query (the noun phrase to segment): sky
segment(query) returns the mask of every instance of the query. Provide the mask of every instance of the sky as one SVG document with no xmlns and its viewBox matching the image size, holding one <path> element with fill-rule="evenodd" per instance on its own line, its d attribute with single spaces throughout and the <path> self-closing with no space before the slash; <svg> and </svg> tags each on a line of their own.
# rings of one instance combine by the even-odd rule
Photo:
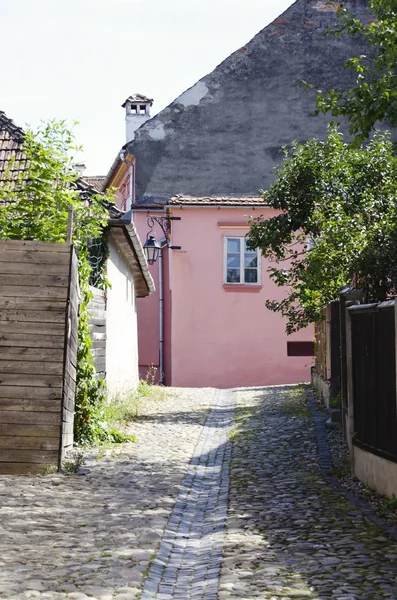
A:
<svg viewBox="0 0 397 600">
<path fill-rule="evenodd" d="M 36 128 L 42 120 L 64 119 L 71 125 L 75 120 L 79 123 L 75 128 L 77 142 L 83 146 L 84 155 L 79 157 L 86 165 L 86 175 L 106 175 L 125 140 L 124 110 L 120 106 L 130 94 L 137 92 L 153 98 L 152 115 L 156 114 L 197 81 L 211 71 L 230 54 L 246 43 L 259 31 L 290 6 L 294 0 L 0 0 L 2 83 L 0 108 L 18 125 Z"/>
</svg>

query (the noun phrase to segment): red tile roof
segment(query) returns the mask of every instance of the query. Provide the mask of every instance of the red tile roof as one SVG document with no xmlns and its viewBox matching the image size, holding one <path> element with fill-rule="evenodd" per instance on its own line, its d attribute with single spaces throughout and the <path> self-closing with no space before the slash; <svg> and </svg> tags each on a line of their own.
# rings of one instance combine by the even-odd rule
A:
<svg viewBox="0 0 397 600">
<path fill-rule="evenodd" d="M 127 103 L 140 103 L 145 104 L 149 103 L 151 107 L 153 103 L 153 99 L 147 97 L 143 95 L 135 93 L 128 97 L 122 105 L 123 109 L 125 107 Z"/>
<path fill-rule="evenodd" d="M 84 176 L 83 175 L 82 180 L 92 187 L 99 193 L 103 192 L 104 190 L 104 185 L 106 180 L 106 176 Z"/>
<path fill-rule="evenodd" d="M 198 197 L 178 195 L 171 198 L 170 203 L 174 205 L 208 206 L 212 205 L 235 206 L 260 206 L 264 207 L 268 205 L 266 201 L 263 197 L 255 196 L 240 197 L 222 196 L 212 196 Z"/>
<path fill-rule="evenodd" d="M 7 117 L 3 111 L 0 111 L 0 180 L 14 180 L 27 169 L 27 162 L 21 148 L 24 138 L 24 132 L 20 127 L 16 126 L 12 120 Z"/>
</svg>

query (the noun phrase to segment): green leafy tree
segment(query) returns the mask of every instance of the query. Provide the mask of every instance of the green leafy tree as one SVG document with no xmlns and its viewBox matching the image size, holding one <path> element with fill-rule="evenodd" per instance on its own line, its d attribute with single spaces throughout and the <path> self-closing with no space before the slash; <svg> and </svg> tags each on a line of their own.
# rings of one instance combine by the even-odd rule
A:
<svg viewBox="0 0 397 600">
<path fill-rule="evenodd" d="M 340 18 L 339 25 L 333 30 L 336 35 L 346 34 L 364 39 L 368 46 L 368 54 L 352 58 L 344 65 L 355 72 L 356 84 L 352 89 L 344 90 L 318 91 L 317 96 L 317 112 L 330 113 L 334 116 L 343 116 L 350 122 L 350 131 L 357 145 L 369 137 L 378 122 L 384 122 L 393 127 L 397 126 L 397 0 L 371 0 L 370 5 L 374 18 L 369 22 L 365 23 L 354 17 L 342 4 L 338 12 Z"/>
<path fill-rule="evenodd" d="M 382 301 L 390 294 L 397 293 L 397 211 L 396 207 L 397 187 L 397 159 L 393 154 L 393 147 L 387 134 L 377 133 L 367 147 L 353 148 L 344 142 L 343 135 L 331 126 L 325 141 L 313 140 L 303 145 L 293 144 L 292 149 L 285 152 L 285 159 L 278 171 L 278 177 L 267 193 L 261 192 L 270 206 L 280 211 L 278 215 L 268 219 L 262 216 L 251 220 L 248 238 L 252 245 L 261 249 L 263 256 L 271 261 L 270 276 L 278 286 L 285 287 L 285 297 L 281 300 L 268 300 L 266 304 L 269 309 L 280 313 L 287 318 L 287 333 L 291 333 L 321 318 L 321 311 L 328 302 L 338 298 L 338 292 L 356 273 L 368 301 Z"/>
</svg>

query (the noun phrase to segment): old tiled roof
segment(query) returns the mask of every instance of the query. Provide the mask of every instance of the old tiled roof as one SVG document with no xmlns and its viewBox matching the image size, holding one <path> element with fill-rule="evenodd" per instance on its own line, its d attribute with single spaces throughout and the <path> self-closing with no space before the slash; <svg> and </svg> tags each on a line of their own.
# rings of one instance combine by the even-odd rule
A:
<svg viewBox="0 0 397 600">
<path fill-rule="evenodd" d="M 0 111 L 0 180 L 7 181 L 14 180 L 27 170 L 27 161 L 21 149 L 24 139 L 24 132 L 20 127 L 16 126 L 12 120 L 7 117 L 3 111 Z M 88 200 L 93 195 L 103 191 L 99 189 L 100 181 L 104 182 L 106 177 L 84 177 L 76 180 L 74 184 L 75 188 L 79 190 L 82 200 Z M 104 200 L 104 204 L 108 210 L 111 218 L 119 218 L 122 214 L 114 203 L 111 203 Z"/>
<path fill-rule="evenodd" d="M 136 93 L 135 93 L 128 97 L 122 105 L 123 109 L 125 107 L 127 103 L 150 103 L 150 106 L 152 106 L 154 100 L 143 95 Z"/>
<path fill-rule="evenodd" d="M 104 184 L 106 180 L 106 176 L 86 176 L 82 177 L 83 182 L 84 181 L 88 184 L 92 186 L 98 193 L 100 193 L 104 191 Z"/>
<path fill-rule="evenodd" d="M 213 205 L 236 206 L 268 206 L 264 198 L 256 196 L 237 197 L 225 196 L 212 196 L 198 197 L 177 195 L 171 198 L 170 203 L 176 205 L 189 205 L 206 206 Z"/>
<path fill-rule="evenodd" d="M 21 148 L 24 138 L 24 132 L 20 127 L 16 126 L 12 120 L 7 117 L 3 111 L 0 111 L 0 179 L 13 180 L 26 170 L 27 162 L 21 150 Z"/>
</svg>

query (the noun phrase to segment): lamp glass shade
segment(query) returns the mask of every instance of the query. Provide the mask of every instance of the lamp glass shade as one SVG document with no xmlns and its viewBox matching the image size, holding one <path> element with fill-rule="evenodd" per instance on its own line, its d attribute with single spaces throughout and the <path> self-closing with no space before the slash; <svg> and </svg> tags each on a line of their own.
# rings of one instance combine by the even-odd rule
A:
<svg viewBox="0 0 397 600">
<path fill-rule="evenodd" d="M 154 235 L 151 235 L 146 241 L 143 247 L 147 261 L 149 265 L 153 265 L 156 261 L 158 257 L 161 246 Z"/>
</svg>

